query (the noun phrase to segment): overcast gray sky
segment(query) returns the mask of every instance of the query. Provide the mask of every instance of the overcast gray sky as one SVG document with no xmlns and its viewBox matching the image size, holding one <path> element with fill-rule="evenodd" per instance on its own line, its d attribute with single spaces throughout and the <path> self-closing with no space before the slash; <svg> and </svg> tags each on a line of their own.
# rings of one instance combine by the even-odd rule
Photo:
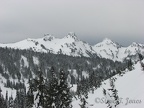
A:
<svg viewBox="0 0 144 108">
<path fill-rule="evenodd" d="M 133 41 L 137 42 L 144 43 L 144 0 L 0 0 L 0 43 L 4 43 L 15 42 L 27 38 L 36 38 L 43 37 L 43 35 L 47 33 L 55 35 L 57 37 L 64 37 L 69 32 L 74 31 L 80 39 L 88 42 L 91 44 L 97 43 L 106 37 L 111 39 L 121 44 L 125 45 L 129 45 Z"/>
</svg>

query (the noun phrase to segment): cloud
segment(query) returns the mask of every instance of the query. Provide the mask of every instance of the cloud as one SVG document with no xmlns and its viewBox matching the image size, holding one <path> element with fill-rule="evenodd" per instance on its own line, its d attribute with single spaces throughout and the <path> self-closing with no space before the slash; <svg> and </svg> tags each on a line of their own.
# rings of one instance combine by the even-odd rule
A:
<svg viewBox="0 0 144 108">
<path fill-rule="evenodd" d="M 142 38 L 144 34 L 143 28 L 144 28 L 144 0 L 41 0 L 43 1 L 37 0 L 12 0 L 8 1 L 4 0 L 1 0 L 0 7 L 0 42 L 12 42 L 20 40 L 26 38 L 30 37 L 31 38 L 35 38 L 43 36 L 43 34 L 48 33 L 56 35 L 58 37 L 62 37 L 66 35 L 69 31 L 75 31 L 79 38 L 84 39 L 92 43 L 95 43 L 94 40 L 100 40 L 106 37 L 111 38 L 119 42 L 125 41 L 125 38 L 131 40 L 128 42 L 122 42 L 126 45 L 133 41 L 137 41 L 142 42 L 144 41 Z"/>
</svg>

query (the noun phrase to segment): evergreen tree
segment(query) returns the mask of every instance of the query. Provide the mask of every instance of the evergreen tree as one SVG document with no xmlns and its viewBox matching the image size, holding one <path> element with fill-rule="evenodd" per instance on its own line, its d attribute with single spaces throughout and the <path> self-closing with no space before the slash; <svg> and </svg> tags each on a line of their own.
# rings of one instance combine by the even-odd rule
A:
<svg viewBox="0 0 144 108">
<path fill-rule="evenodd" d="M 131 71 L 133 68 L 133 64 L 131 59 L 129 59 L 128 62 L 128 69 Z"/>
<path fill-rule="evenodd" d="M 9 108 L 8 97 L 8 91 L 6 91 L 6 99 L 5 97 L 6 101 L 6 104 L 7 108 Z"/>
<path fill-rule="evenodd" d="M 110 87 L 112 88 L 108 89 L 108 93 L 105 89 L 103 89 L 103 93 L 106 97 L 107 99 L 107 103 L 109 108 L 115 108 L 120 104 L 119 99 L 118 92 L 115 87 L 114 83 L 114 79 L 112 78 L 110 78 Z"/>
<path fill-rule="evenodd" d="M 1 92 L 2 92 L 1 87 L 0 90 L 0 108 L 7 108 L 6 102 Z"/>
<path fill-rule="evenodd" d="M 26 89 L 24 88 L 25 89 L 20 89 L 20 96 L 21 104 L 21 108 L 26 108 Z"/>
<path fill-rule="evenodd" d="M 83 96 L 88 97 L 89 87 L 89 83 L 87 79 L 83 77 L 81 81 L 80 80 L 81 86 L 81 95 L 85 95 Z M 94 88 L 90 90 L 92 90 L 92 92 L 94 92 Z"/>
<path fill-rule="evenodd" d="M 70 108 L 70 105 L 72 97 L 71 98 L 70 92 L 70 88 L 68 87 L 67 78 L 64 72 L 62 71 L 60 71 L 60 80 L 58 80 L 54 71 L 54 69 L 52 66 L 51 71 L 51 78 L 49 80 L 48 85 L 42 74 L 41 72 L 39 76 L 37 79 L 33 79 L 32 81 L 28 81 L 30 82 L 30 86 L 27 95 L 27 108 L 29 108 L 33 107 L 34 103 L 37 104 L 36 107 L 49 108 Z M 34 95 L 35 93 L 35 97 Z"/>
<path fill-rule="evenodd" d="M 60 70 L 60 76 L 59 74 L 60 78 L 60 79 L 59 83 L 60 81 L 59 88 L 59 93 L 58 91 L 59 99 L 60 100 L 59 103 L 58 102 L 60 108 L 69 108 L 72 106 L 70 105 L 72 100 L 72 96 L 70 94 L 70 89 L 67 82 L 67 78 L 65 72 L 62 70 Z"/>
<path fill-rule="evenodd" d="M 95 80 L 96 81 L 95 75 L 93 70 L 93 72 L 89 75 L 89 84 L 90 88 L 92 91 L 93 92 L 94 92 L 94 88 L 96 84 Z"/>
<path fill-rule="evenodd" d="M 26 96 L 26 107 L 28 108 L 32 108 L 32 107 L 34 103 L 34 96 L 33 91 L 34 93 L 34 88 L 31 80 L 29 78 L 29 89 Z"/>
<path fill-rule="evenodd" d="M 115 107 L 119 104 L 119 100 L 118 93 L 117 89 L 115 88 L 114 79 L 110 79 L 110 85 L 112 89 L 111 88 L 112 94 L 113 98 L 114 96 L 115 103 Z"/>
<path fill-rule="evenodd" d="M 77 88 L 76 93 L 80 99 L 82 89 L 82 85 L 78 79 L 77 84 Z"/>
<path fill-rule="evenodd" d="M 14 101 L 14 104 L 15 108 L 26 108 L 26 94 L 25 89 L 20 89 L 16 91 L 16 97 Z"/>
<path fill-rule="evenodd" d="M 94 71 L 90 74 L 89 79 L 89 84 L 90 88 L 92 91 L 93 92 L 94 92 L 94 88 L 96 88 L 100 87 L 101 83 L 101 80 L 97 73 L 97 72 Z"/>
<path fill-rule="evenodd" d="M 47 91 L 48 95 L 46 96 L 47 100 L 46 106 L 49 108 L 58 108 L 59 106 L 58 107 L 59 103 L 58 105 L 59 100 L 58 97 L 59 92 L 58 83 L 58 77 L 57 79 L 56 75 L 54 71 L 54 67 L 52 67 L 50 71 L 51 73 L 51 78 L 49 80 L 49 86 Z"/>
<path fill-rule="evenodd" d="M 139 52 L 138 55 L 140 62 L 142 69 L 143 71 L 144 69 L 144 63 L 142 62 L 143 58 L 143 57 Z"/>
<path fill-rule="evenodd" d="M 42 72 L 40 72 L 38 79 L 37 81 L 35 78 L 35 82 L 37 89 L 37 93 L 35 99 L 36 101 L 38 99 L 37 107 L 38 105 L 38 107 L 41 106 L 44 108 L 45 108 L 45 107 L 46 103 L 45 105 L 46 100 L 45 96 L 46 98 L 46 94 L 44 94 L 48 92 L 45 92 L 47 88 L 46 89 L 45 82 Z"/>
<path fill-rule="evenodd" d="M 20 93 L 18 89 L 16 92 L 16 97 L 14 101 L 14 104 L 15 108 L 21 108 L 21 104 L 20 95 Z"/>
<path fill-rule="evenodd" d="M 84 97 L 82 96 L 80 100 L 81 102 L 81 104 L 79 104 L 81 108 L 89 108 L 87 107 L 86 106 L 88 102 L 86 101 L 86 97 Z"/>
<path fill-rule="evenodd" d="M 39 108 L 39 107 L 46 108 L 46 100 L 47 92 L 47 88 L 45 84 L 45 80 L 41 71 L 39 71 L 39 76 L 37 78 L 30 80 L 29 81 L 29 85 L 30 83 L 29 89 L 27 93 L 27 97 L 26 99 L 27 105 L 25 105 L 29 108 L 33 107 L 34 106 L 35 106 Z"/>
<path fill-rule="evenodd" d="M 139 60 L 142 61 L 143 59 L 143 58 L 142 54 L 138 53 Z"/>
<path fill-rule="evenodd" d="M 9 96 L 9 108 L 14 108 L 14 101 L 12 96 L 12 94 L 10 98 Z"/>
<path fill-rule="evenodd" d="M 141 61 L 141 65 L 143 72 L 144 70 L 144 63 L 142 62 Z"/>
</svg>

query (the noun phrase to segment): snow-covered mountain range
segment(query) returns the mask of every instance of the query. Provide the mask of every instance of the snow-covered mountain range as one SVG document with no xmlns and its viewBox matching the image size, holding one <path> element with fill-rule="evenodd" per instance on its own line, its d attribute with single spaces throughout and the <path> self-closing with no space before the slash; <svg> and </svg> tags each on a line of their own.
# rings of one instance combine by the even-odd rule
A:
<svg viewBox="0 0 144 108">
<path fill-rule="evenodd" d="M 5 47 L 17 49 L 22 49 L 20 50 L 26 49 L 30 49 L 37 52 L 51 53 L 58 54 L 63 54 L 71 56 L 80 56 L 91 57 L 92 55 L 96 55 L 103 58 L 111 59 L 115 61 L 121 61 L 125 58 L 132 55 L 136 55 L 138 53 L 142 53 L 140 54 L 144 55 L 144 45 L 142 44 L 137 43 L 133 42 L 130 46 L 126 47 L 124 47 L 113 41 L 107 38 L 105 38 L 102 42 L 98 43 L 95 45 L 91 45 L 77 38 L 77 37 L 74 32 L 69 32 L 68 35 L 63 38 L 57 38 L 52 35 L 48 34 L 47 33 L 44 37 L 37 39 L 26 39 L 19 42 L 7 44 L 0 44 L 0 47 Z"/>
</svg>

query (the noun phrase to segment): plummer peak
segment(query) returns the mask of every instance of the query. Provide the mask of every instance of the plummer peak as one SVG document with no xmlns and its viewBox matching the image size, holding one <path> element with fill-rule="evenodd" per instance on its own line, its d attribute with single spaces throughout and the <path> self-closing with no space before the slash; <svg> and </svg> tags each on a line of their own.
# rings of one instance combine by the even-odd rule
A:
<svg viewBox="0 0 144 108">
<path fill-rule="evenodd" d="M 75 33 L 73 32 L 69 32 L 67 36 L 65 37 L 67 38 L 71 38 L 75 40 L 79 40 L 78 39 Z"/>
<path fill-rule="evenodd" d="M 110 43 L 113 42 L 112 40 L 108 38 L 104 38 L 102 42 Z"/>
<path fill-rule="evenodd" d="M 54 39 L 55 37 L 53 35 L 49 34 L 44 34 L 44 36 L 43 40 L 46 41 L 50 41 Z"/>
</svg>

